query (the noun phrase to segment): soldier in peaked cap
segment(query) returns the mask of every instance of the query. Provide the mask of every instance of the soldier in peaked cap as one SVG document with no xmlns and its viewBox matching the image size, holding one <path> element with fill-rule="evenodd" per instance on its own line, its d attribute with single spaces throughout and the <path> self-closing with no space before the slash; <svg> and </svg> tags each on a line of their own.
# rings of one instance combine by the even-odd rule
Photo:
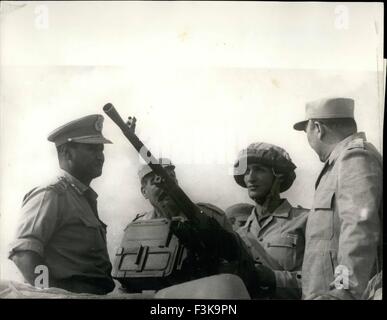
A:
<svg viewBox="0 0 387 320">
<path fill-rule="evenodd" d="M 234 178 L 238 185 L 247 189 L 249 197 L 256 203 L 250 207 L 250 213 L 245 225 L 237 230 L 239 234 L 250 249 L 252 255 L 256 261 L 256 266 L 262 280 L 258 285 L 268 288 L 268 297 L 279 299 L 301 299 L 301 267 L 303 258 L 305 241 L 305 232 L 308 210 L 301 208 L 295 208 L 285 199 L 280 199 L 280 194 L 290 188 L 296 176 L 295 171 L 296 167 L 287 152 L 278 146 L 266 143 L 253 143 L 240 152 L 234 167 Z"/>
<path fill-rule="evenodd" d="M 97 194 L 90 186 L 91 181 L 102 174 L 104 159 L 103 149 L 105 143 L 112 143 L 102 135 L 103 115 L 89 115 L 68 123 L 55 130 L 48 136 L 48 140 L 55 143 L 60 167 L 63 171 L 55 181 L 47 185 L 35 188 L 25 195 L 21 211 L 21 219 L 17 232 L 16 240 L 11 244 L 9 258 L 13 260 L 22 273 L 26 281 L 33 285 L 37 285 L 36 280 L 35 268 L 40 265 L 47 266 L 48 285 L 79 293 L 105 294 L 113 290 L 115 285 L 111 277 L 111 265 L 107 251 L 106 236 L 106 226 L 99 218 L 97 208 Z"/>
<path fill-rule="evenodd" d="M 302 270 L 302 280 L 303 298 L 308 299 L 360 299 L 370 278 L 381 270 L 381 236 L 383 167 L 381 155 L 371 143 L 367 142 L 365 134 L 357 131 L 357 126 L 354 117 L 354 100 L 349 98 L 334 97 L 313 101 L 306 104 L 306 119 L 293 125 L 295 130 L 306 132 L 309 144 L 319 157 L 324 166 L 315 184 L 315 194 L 312 209 L 309 215 L 306 230 L 306 246 Z"/>
</svg>

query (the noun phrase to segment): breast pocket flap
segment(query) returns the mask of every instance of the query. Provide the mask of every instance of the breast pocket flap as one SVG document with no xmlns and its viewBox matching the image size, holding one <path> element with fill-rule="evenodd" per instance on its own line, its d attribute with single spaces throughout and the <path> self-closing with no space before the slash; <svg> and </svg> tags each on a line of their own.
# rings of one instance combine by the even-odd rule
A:
<svg viewBox="0 0 387 320">
<path fill-rule="evenodd" d="M 100 225 L 98 221 L 95 221 L 91 219 L 86 218 L 81 216 L 80 218 L 79 216 L 79 221 L 80 219 L 81 223 L 88 227 L 93 228 L 98 228 Z"/>
<path fill-rule="evenodd" d="M 319 192 L 318 195 L 316 195 L 314 202 L 314 208 L 317 209 L 332 209 L 333 205 L 333 200 L 335 195 L 335 191 L 333 190 L 328 190 L 325 192 Z"/>
<path fill-rule="evenodd" d="M 292 248 L 296 246 L 297 240 L 297 235 L 285 235 L 287 234 L 283 235 L 279 238 L 267 243 L 267 246 L 270 247 L 285 247 Z"/>
</svg>

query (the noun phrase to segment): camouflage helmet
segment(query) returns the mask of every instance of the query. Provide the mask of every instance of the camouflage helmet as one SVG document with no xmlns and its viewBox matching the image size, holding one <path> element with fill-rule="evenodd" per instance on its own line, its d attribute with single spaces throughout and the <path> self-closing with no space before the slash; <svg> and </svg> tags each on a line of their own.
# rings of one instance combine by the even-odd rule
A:
<svg viewBox="0 0 387 320">
<path fill-rule="evenodd" d="M 272 144 L 259 142 L 257 143 L 253 143 L 239 153 L 238 158 L 234 165 L 234 179 L 239 185 L 245 188 L 244 176 L 245 172 L 241 171 L 240 164 L 242 160 L 247 161 L 246 163 L 258 163 L 272 168 L 276 174 L 284 174 L 284 179 L 280 186 L 280 192 L 283 192 L 289 189 L 296 177 L 295 171 L 296 167 L 289 155 L 284 149 Z"/>
</svg>

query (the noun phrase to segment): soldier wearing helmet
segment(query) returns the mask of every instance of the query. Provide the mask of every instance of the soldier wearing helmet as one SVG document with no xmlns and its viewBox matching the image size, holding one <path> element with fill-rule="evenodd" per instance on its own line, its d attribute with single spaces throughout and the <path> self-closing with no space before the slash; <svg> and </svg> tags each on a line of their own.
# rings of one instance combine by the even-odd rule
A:
<svg viewBox="0 0 387 320">
<path fill-rule="evenodd" d="M 307 209 L 292 207 L 288 200 L 280 198 L 280 193 L 289 189 L 296 177 L 295 166 L 287 152 L 278 146 L 266 143 L 253 143 L 240 152 L 234 167 L 234 179 L 241 187 L 246 188 L 249 196 L 255 203 L 244 226 L 236 230 L 248 246 L 256 262 L 256 266 L 263 281 L 258 285 L 269 287 L 271 292 L 271 297 L 282 299 L 301 299 L 301 271 L 305 242 L 305 229 L 308 213 Z"/>
</svg>

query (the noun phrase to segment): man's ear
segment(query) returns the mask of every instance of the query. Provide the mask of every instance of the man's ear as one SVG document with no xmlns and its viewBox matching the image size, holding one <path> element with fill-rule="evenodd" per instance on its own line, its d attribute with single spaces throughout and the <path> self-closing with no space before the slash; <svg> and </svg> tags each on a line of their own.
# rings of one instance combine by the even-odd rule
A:
<svg viewBox="0 0 387 320">
<path fill-rule="evenodd" d="M 148 197 L 145 190 L 144 186 L 141 186 L 141 192 L 145 199 L 148 199 Z"/>
<path fill-rule="evenodd" d="M 326 131 L 326 130 L 322 123 L 318 121 L 315 121 L 314 123 L 318 138 L 321 140 L 324 138 Z"/>
<path fill-rule="evenodd" d="M 273 168 L 273 172 L 278 183 L 278 189 L 275 191 L 279 192 L 279 189 L 280 187 L 283 183 L 285 179 L 285 174 L 283 173 L 275 173 Z"/>
<path fill-rule="evenodd" d="M 61 157 L 65 160 L 72 160 L 73 158 L 73 152 L 72 147 L 71 149 L 68 145 L 64 145 L 60 152 L 61 153 Z"/>
<path fill-rule="evenodd" d="M 279 174 L 276 174 L 277 179 L 278 179 L 280 184 L 282 184 L 284 182 L 285 178 L 285 174 L 281 173 L 277 173 Z"/>
</svg>

